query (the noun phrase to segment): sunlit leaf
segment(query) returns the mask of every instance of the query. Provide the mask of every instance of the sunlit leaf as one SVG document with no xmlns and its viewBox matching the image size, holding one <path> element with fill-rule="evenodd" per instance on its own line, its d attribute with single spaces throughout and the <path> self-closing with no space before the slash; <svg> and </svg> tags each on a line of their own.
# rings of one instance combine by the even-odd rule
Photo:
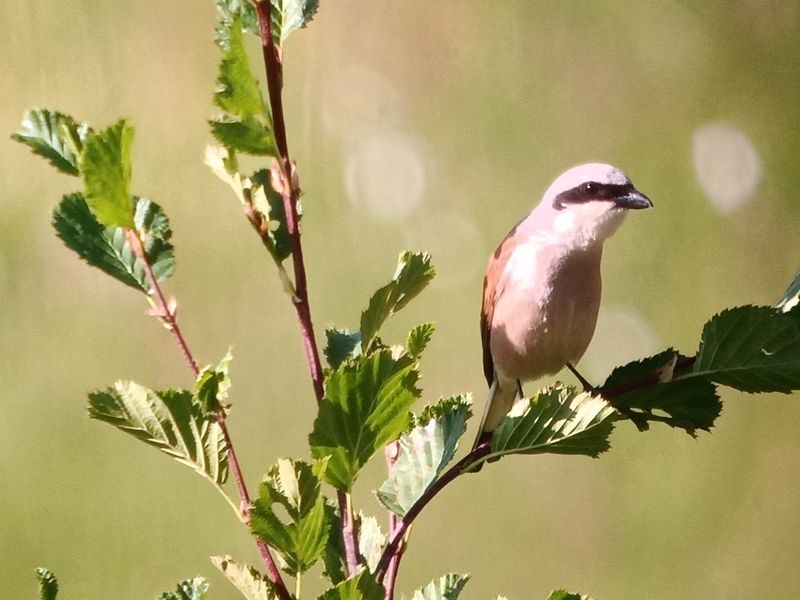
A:
<svg viewBox="0 0 800 600">
<path fill-rule="evenodd" d="M 286 40 L 292 32 L 305 27 L 311 20 L 318 9 L 319 5 L 319 0 L 271 0 L 272 6 L 271 16 L 272 18 L 272 34 L 275 45 L 279 47 L 283 46 Z"/>
<path fill-rule="evenodd" d="M 270 182 L 270 175 L 268 170 L 259 170 L 250 177 L 251 186 L 249 192 L 249 200 L 253 206 L 264 218 L 268 226 L 268 235 L 267 248 L 272 256 L 276 263 L 280 263 L 291 255 L 292 249 L 292 243 L 287 226 L 285 209 L 282 197 L 273 188 Z M 302 220 L 302 205 L 297 203 L 298 219 Z"/>
<path fill-rule="evenodd" d="M 552 592 L 548 598 L 548 600 L 592 600 L 592 598 L 586 595 L 582 595 L 573 593 L 569 593 L 562 589 L 563 590 L 557 590 Z"/>
<path fill-rule="evenodd" d="M 248 600 L 273 600 L 277 597 L 273 592 L 272 586 L 268 579 L 255 568 L 253 566 L 240 564 L 235 561 L 229 556 L 212 556 L 211 561 L 228 579 L 241 593 Z"/>
<path fill-rule="evenodd" d="M 542 390 L 529 399 L 523 398 L 517 402 L 495 431 L 492 440 L 490 458 L 507 454 L 529 454 L 542 453 L 579 454 L 595 457 L 610 447 L 608 439 L 613 428 L 613 421 L 618 417 L 616 411 L 602 398 L 559 383 Z"/>
<path fill-rule="evenodd" d="M 237 18 L 240 25 L 239 29 L 246 33 L 258 35 L 259 31 L 258 19 L 254 4 L 251 0 L 216 0 L 216 5 L 218 13 L 218 22 L 215 29 L 215 41 L 223 50 L 227 50 L 229 46 L 229 41 L 231 34 L 231 23 Z"/>
<path fill-rule="evenodd" d="M 80 172 L 84 181 L 86 201 L 99 222 L 106 227 L 115 227 L 134 228 L 134 214 L 132 208 L 130 185 L 131 179 L 131 151 L 133 136 L 133 128 L 123 119 L 116 124 L 90 136 L 86 139 L 80 163 Z"/>
<path fill-rule="evenodd" d="M 370 572 L 374 572 L 377 565 L 380 559 L 387 540 L 385 535 L 381 530 L 376 518 L 372 516 L 366 516 L 360 515 L 358 530 L 359 537 L 358 541 L 359 549 L 359 553 Z"/>
<path fill-rule="evenodd" d="M 304 462 L 287 459 L 279 459 L 276 465 L 268 471 L 259 489 L 259 496 L 253 506 L 250 525 L 253 533 L 279 552 L 285 561 L 289 571 L 293 573 L 306 571 L 321 557 L 327 543 L 329 530 L 325 514 L 325 499 L 321 492 L 319 472 L 324 470 L 324 462 L 314 468 Z M 280 506 L 289 516 L 288 522 L 281 521 L 275 509 Z"/>
<path fill-rule="evenodd" d="M 203 368 L 197 376 L 195 394 L 205 413 L 216 413 L 229 407 L 227 396 L 231 386 L 229 368 L 233 356 L 230 348 L 215 369 L 209 366 Z"/>
<path fill-rule="evenodd" d="M 254 118 L 250 118 L 239 120 L 226 117 L 209 121 L 212 133 L 217 141 L 229 148 L 247 154 L 265 156 L 274 156 L 277 152 L 273 133 L 260 121 Z"/>
<path fill-rule="evenodd" d="M 407 356 L 395 358 L 389 350 L 383 349 L 370 355 L 357 357 L 341 365 L 325 377 L 325 395 L 309 439 L 313 457 L 320 458 L 330 456 L 326 477 L 331 484 L 340 489 L 349 490 L 356 478 L 359 471 L 372 455 L 398 436 L 408 427 L 410 419 L 409 410 L 420 393 L 415 385 L 418 378 L 417 364 Z"/>
<path fill-rule="evenodd" d="M 36 568 L 36 574 L 39 590 L 39 596 L 40 600 L 56 600 L 58 592 L 58 583 L 54 574 L 49 569 L 42 567 Z"/>
<path fill-rule="evenodd" d="M 699 351 L 691 376 L 707 378 L 714 382 L 748 392 L 789 392 L 800 389 L 800 320 L 778 309 L 769 307 L 743 306 L 726 310 L 712 318 L 704 327 Z"/>
<path fill-rule="evenodd" d="M 157 600 L 205 600 L 209 585 L 203 577 L 197 577 L 192 579 L 183 581 L 178 583 L 175 590 L 161 594 Z"/>
<path fill-rule="evenodd" d="M 371 573 L 366 570 L 362 570 L 359 574 L 352 578 L 340 583 L 333 588 L 328 590 L 318 597 L 318 600 L 383 600 L 385 591 L 382 585 L 375 581 Z"/>
<path fill-rule="evenodd" d="M 435 325 L 431 323 L 424 323 L 413 328 L 410 332 L 407 339 L 406 346 L 409 354 L 417 359 L 420 356 L 430 341 L 435 330 Z"/>
<path fill-rule="evenodd" d="M 58 112 L 44 109 L 35 109 L 24 112 L 20 128 L 11 138 L 29 146 L 34 153 L 45 158 L 58 170 L 71 175 L 80 175 L 80 159 L 86 139 L 93 132 L 88 124 L 76 122 L 72 117 Z"/>
<path fill-rule="evenodd" d="M 98 222 L 82 195 L 76 193 L 65 196 L 53 212 L 53 224 L 59 237 L 64 241 L 65 245 L 74 251 L 89 264 L 100 269 L 125 284 L 148 293 L 152 291 L 146 275 L 145 266 L 131 247 L 124 229 L 119 227 L 105 227 Z M 145 198 L 135 198 L 135 225 L 143 242 L 146 255 L 158 282 L 166 280 L 174 271 L 174 259 L 173 248 L 170 241 L 171 231 L 167 218 L 160 206 Z"/>
<path fill-rule="evenodd" d="M 171 390 L 156 392 L 132 382 L 119 381 L 109 389 L 89 393 L 89 413 L 91 417 L 108 423 L 150 444 L 218 484 L 224 483 L 227 477 L 227 448 L 223 433 L 215 417 L 204 412 L 199 402 L 190 392 Z"/>
<path fill-rule="evenodd" d="M 787 312 L 800 313 L 800 310 L 795 310 L 800 304 L 800 271 L 799 269 L 794 278 L 783 295 L 777 306 L 782 312 Z"/>
<path fill-rule="evenodd" d="M 411 600 L 456 600 L 465 586 L 469 579 L 469 575 L 463 574 L 450 573 L 430 582 L 427 586 L 414 592 Z"/>
<path fill-rule="evenodd" d="M 466 422 L 470 415 L 471 399 L 467 396 L 456 396 L 439 402 L 425 409 L 417 421 L 417 426 L 401 436 L 398 442 L 398 454 L 390 478 L 386 480 L 378 492 L 378 498 L 386 508 L 402 517 L 429 488 L 452 459 L 457 449 L 459 440 L 466 429 Z"/>
<path fill-rule="evenodd" d="M 339 367 L 344 361 L 361 353 L 361 336 L 360 332 L 351 332 L 345 329 L 330 328 L 325 331 L 327 342 L 324 351 L 327 360 L 330 366 L 335 369 Z"/>
</svg>

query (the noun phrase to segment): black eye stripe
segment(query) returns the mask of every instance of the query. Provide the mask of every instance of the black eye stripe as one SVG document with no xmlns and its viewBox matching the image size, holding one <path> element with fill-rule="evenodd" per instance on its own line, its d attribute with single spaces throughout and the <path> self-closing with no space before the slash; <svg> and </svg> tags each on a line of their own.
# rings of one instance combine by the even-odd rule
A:
<svg viewBox="0 0 800 600">
<path fill-rule="evenodd" d="M 564 191 L 555 198 L 553 204 L 556 209 L 563 209 L 566 205 L 602 200 L 609 201 L 633 192 L 635 188 L 632 183 L 620 184 L 613 184 L 594 182 L 587 182 L 568 190 Z"/>
</svg>

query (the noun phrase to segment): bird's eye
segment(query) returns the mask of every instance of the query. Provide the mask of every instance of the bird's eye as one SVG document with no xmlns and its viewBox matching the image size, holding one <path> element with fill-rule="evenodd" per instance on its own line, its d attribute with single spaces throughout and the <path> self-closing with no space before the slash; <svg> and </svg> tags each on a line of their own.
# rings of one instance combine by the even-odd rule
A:
<svg viewBox="0 0 800 600">
<path fill-rule="evenodd" d="M 597 196 L 600 190 L 598 184 L 591 182 L 586 182 L 581 187 L 584 194 L 592 197 Z"/>
</svg>

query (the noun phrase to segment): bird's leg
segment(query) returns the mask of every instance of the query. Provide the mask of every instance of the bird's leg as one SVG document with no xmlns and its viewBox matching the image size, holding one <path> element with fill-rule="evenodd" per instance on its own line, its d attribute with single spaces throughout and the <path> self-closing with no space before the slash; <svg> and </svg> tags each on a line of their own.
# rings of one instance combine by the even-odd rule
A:
<svg viewBox="0 0 800 600">
<path fill-rule="evenodd" d="M 571 363 L 567 362 L 566 366 L 579 381 L 583 387 L 586 392 L 594 393 L 598 390 L 587 381 L 577 370 Z"/>
</svg>

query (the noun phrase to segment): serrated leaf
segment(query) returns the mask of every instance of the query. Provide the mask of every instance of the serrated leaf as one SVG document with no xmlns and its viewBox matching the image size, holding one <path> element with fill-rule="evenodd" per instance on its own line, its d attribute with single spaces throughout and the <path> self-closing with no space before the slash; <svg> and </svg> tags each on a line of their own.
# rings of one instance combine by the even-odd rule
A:
<svg viewBox="0 0 800 600">
<path fill-rule="evenodd" d="M 354 482 L 359 471 L 372 455 L 401 434 L 409 425 L 410 417 L 408 412 L 420 393 L 416 386 L 418 375 L 416 363 L 407 356 L 394 357 L 388 349 L 383 349 L 366 356 L 359 356 L 328 373 L 325 379 L 325 394 L 309 440 L 314 458 L 330 457 L 325 479 L 339 489 L 349 490 Z"/>
<path fill-rule="evenodd" d="M 239 120 L 226 117 L 210 120 L 211 131 L 216 140 L 230 149 L 248 154 L 260 156 L 273 156 L 277 153 L 274 136 L 271 129 L 255 118 L 251 118 Z"/>
<path fill-rule="evenodd" d="M 104 130 L 89 136 L 86 140 L 80 163 L 80 172 L 84 182 L 86 201 L 99 222 L 106 227 L 122 227 L 132 229 L 134 224 L 130 187 L 131 175 L 131 151 L 133 135 L 133 128 L 123 119 Z"/>
<path fill-rule="evenodd" d="M 77 176 L 80 172 L 80 159 L 86 139 L 93 132 L 88 124 L 75 121 L 72 117 L 55 111 L 44 109 L 33 109 L 25 112 L 19 130 L 12 135 L 12 139 L 30 147 L 33 153 L 46 158 L 58 171 Z"/>
<path fill-rule="evenodd" d="M 777 306 L 783 313 L 794 312 L 792 313 L 800 312 L 795 310 L 800 304 L 800 271 L 799 269 L 794 278 L 783 295 Z"/>
<path fill-rule="evenodd" d="M 452 459 L 457 449 L 459 440 L 466 430 L 466 421 L 471 415 L 471 400 L 469 396 L 456 396 L 439 402 L 425 409 L 413 429 L 401 436 L 398 442 L 398 454 L 390 478 L 385 481 L 378 492 L 378 498 L 387 509 L 402 517 L 430 487 Z"/>
<path fill-rule="evenodd" d="M 331 328 L 325 330 L 327 342 L 324 351 L 327 360 L 330 366 L 334 369 L 338 368 L 344 361 L 354 357 L 361 353 L 361 336 L 360 332 L 351 332 L 345 329 Z"/>
<path fill-rule="evenodd" d="M 364 570 L 352 578 L 338 584 L 335 587 L 328 590 L 318 597 L 318 600 L 383 600 L 385 591 L 382 585 L 378 583 L 368 571 Z"/>
<path fill-rule="evenodd" d="M 743 306 L 726 310 L 712 318 L 704 327 L 699 351 L 691 376 L 707 378 L 714 382 L 748 392 L 780 392 L 787 393 L 800 388 L 800 321 L 788 314 L 771 307 Z"/>
<path fill-rule="evenodd" d="M 324 565 L 324 576 L 328 578 L 333 585 L 340 583 L 346 579 L 345 549 L 343 543 L 342 522 L 337 513 L 337 508 L 326 502 L 325 511 L 325 515 L 328 526 L 328 543 L 325 548 L 322 558 Z"/>
<path fill-rule="evenodd" d="M 406 345 L 408 352 L 412 357 L 419 358 L 429 343 L 435 330 L 435 325 L 431 323 L 424 323 L 413 328 L 408 335 Z"/>
<path fill-rule="evenodd" d="M 553 591 L 548 598 L 548 600 L 592 600 L 592 598 L 586 595 L 582 595 L 568 592 L 562 589 Z"/>
<path fill-rule="evenodd" d="M 273 600 L 277 597 L 273 592 L 273 588 L 269 580 L 253 566 L 240 564 L 235 561 L 229 556 L 212 556 L 211 561 L 228 579 L 242 594 L 248 600 Z"/>
<path fill-rule="evenodd" d="M 372 342 L 380 328 L 389 317 L 400 310 L 426 287 L 436 273 L 430 263 L 430 255 L 426 253 L 416 253 L 407 251 L 400 254 L 396 271 L 391 282 L 377 291 L 371 298 L 367 309 L 362 313 L 360 327 L 364 351 L 368 351 Z"/>
<path fill-rule="evenodd" d="M 39 590 L 39 596 L 40 600 L 56 600 L 58 592 L 58 583 L 54 574 L 49 569 L 42 567 L 36 568 L 36 574 Z"/>
<path fill-rule="evenodd" d="M 385 535 L 381 530 L 376 518 L 372 516 L 365 516 L 361 515 L 359 520 L 358 533 L 359 537 L 358 541 L 359 549 L 359 553 L 370 572 L 374 572 L 380 559 L 387 540 Z"/>
<path fill-rule="evenodd" d="M 130 245 L 124 229 L 119 227 L 105 227 L 98 222 L 82 195 L 76 193 L 65 196 L 53 212 L 53 224 L 59 238 L 89 264 L 100 269 L 125 284 L 150 294 L 151 290 L 144 264 L 138 257 Z M 166 280 L 174 270 L 174 259 L 173 248 L 170 242 L 171 230 L 166 216 L 160 206 L 145 198 L 135 198 L 135 225 L 143 242 L 146 255 L 158 282 Z"/>
<path fill-rule="evenodd" d="M 196 577 L 195 578 L 182 581 L 178 583 L 175 590 L 161 594 L 157 600 L 205 600 L 209 585 L 203 577 Z"/>
<path fill-rule="evenodd" d="M 258 17 L 253 3 L 249 0 L 216 0 L 216 5 L 218 13 L 218 22 L 215 28 L 215 41 L 223 50 L 227 50 L 229 46 L 229 40 L 231 33 L 231 24 L 234 19 L 239 19 L 240 30 L 246 33 L 258 35 L 259 31 Z"/>
<path fill-rule="evenodd" d="M 215 369 L 210 366 L 202 368 L 196 379 L 195 395 L 199 401 L 204 413 L 217 413 L 222 410 L 226 410 L 230 407 L 227 396 L 231 386 L 229 368 L 233 356 L 230 348 Z"/>
<path fill-rule="evenodd" d="M 319 6 L 319 0 L 271 0 L 272 6 L 271 15 L 273 40 L 276 46 L 282 47 L 291 33 L 306 26 L 311 21 Z"/>
<path fill-rule="evenodd" d="M 461 592 L 470 578 L 469 575 L 463 574 L 449 573 L 431 582 L 423 588 L 414 592 L 411 600 L 457 600 Z"/>
<path fill-rule="evenodd" d="M 494 432 L 489 458 L 511 454 L 532 454 L 541 453 L 578 454 L 596 457 L 610 447 L 608 439 L 613 429 L 613 422 L 618 416 L 615 410 L 602 398 L 559 383 L 542 390 L 530 398 L 523 398 L 516 403 Z"/>
<path fill-rule="evenodd" d="M 214 482 L 221 485 L 227 479 L 227 447 L 222 430 L 214 417 L 204 413 L 200 404 L 188 391 L 171 390 L 155 392 L 133 382 L 120 381 L 103 391 L 89 393 L 89 413 L 91 417 L 108 423 L 159 449 Z"/>
<path fill-rule="evenodd" d="M 252 511 L 250 524 L 252 532 L 281 554 L 290 572 L 295 573 L 306 571 L 321 557 L 327 543 L 329 530 L 325 512 L 325 499 L 321 492 L 321 482 L 313 467 L 303 462 L 280 458 L 277 464 L 270 469 L 260 487 L 259 494 Z M 276 504 L 288 512 L 289 522 L 285 523 L 280 520 L 274 508 Z M 324 466 L 316 471 L 323 471 Z"/>
<path fill-rule="evenodd" d="M 683 429 L 692 436 L 697 429 L 709 431 L 721 411 L 721 403 L 713 383 L 702 377 L 685 378 L 680 374 L 673 380 L 674 367 L 688 359 L 671 350 L 667 350 L 657 355 L 616 368 L 601 388 L 601 393 L 618 390 L 608 401 L 624 415 L 634 421 L 640 429 L 646 429 L 651 413 L 658 410 L 669 418 L 658 420 L 671 426 Z M 634 388 L 624 393 L 625 386 L 632 383 Z M 649 380 L 653 380 L 644 387 L 637 386 Z M 627 412 L 633 410 L 643 412 Z"/>
</svg>

